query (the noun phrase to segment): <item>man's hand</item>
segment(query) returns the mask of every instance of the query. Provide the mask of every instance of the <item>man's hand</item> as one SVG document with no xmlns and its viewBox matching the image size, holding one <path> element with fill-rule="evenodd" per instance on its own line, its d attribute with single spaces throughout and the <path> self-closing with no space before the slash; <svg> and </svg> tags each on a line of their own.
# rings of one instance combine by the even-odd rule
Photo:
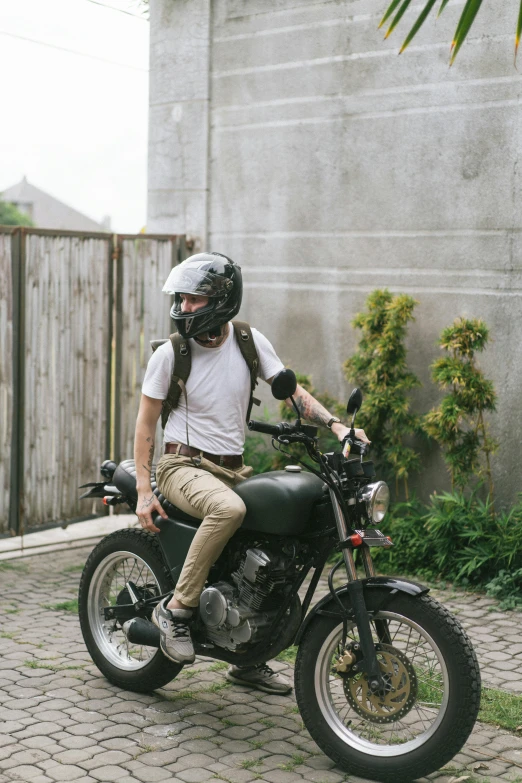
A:
<svg viewBox="0 0 522 783">
<path fill-rule="evenodd" d="M 150 493 L 139 493 L 136 512 L 142 528 L 157 533 L 161 531 L 154 523 L 152 517 L 153 513 L 158 512 L 162 518 L 167 519 L 168 516 L 160 504 L 158 499 L 151 490 Z"/>
<path fill-rule="evenodd" d="M 341 443 L 349 433 L 351 429 L 340 423 L 335 422 L 332 426 L 332 431 L 336 436 Z M 355 435 L 357 439 L 362 441 L 368 444 L 372 443 L 367 437 L 365 431 L 362 429 L 355 429 Z"/>
</svg>

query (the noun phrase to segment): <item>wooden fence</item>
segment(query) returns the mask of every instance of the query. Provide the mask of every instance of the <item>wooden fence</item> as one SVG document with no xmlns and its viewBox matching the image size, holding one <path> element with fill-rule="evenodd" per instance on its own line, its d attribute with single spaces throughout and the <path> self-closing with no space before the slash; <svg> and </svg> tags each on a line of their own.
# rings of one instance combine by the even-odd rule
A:
<svg viewBox="0 0 522 783">
<path fill-rule="evenodd" d="M 115 235 L 0 227 L 0 470 L 0 532 L 15 535 L 35 526 L 72 520 L 90 514 L 94 507 L 78 500 L 80 483 L 98 478 L 102 459 L 132 457 L 133 432 L 143 375 L 150 354 L 149 339 L 168 335 L 171 328 L 169 316 L 170 301 L 160 290 L 171 268 L 186 256 L 183 237 L 144 235 Z"/>
<path fill-rule="evenodd" d="M 1 233 L 0 238 L 0 389 L 0 520 L 6 525 L 9 516 L 11 459 L 13 384 L 13 312 L 12 289 L 12 266 L 11 249 L 13 240 L 11 233 Z"/>
</svg>

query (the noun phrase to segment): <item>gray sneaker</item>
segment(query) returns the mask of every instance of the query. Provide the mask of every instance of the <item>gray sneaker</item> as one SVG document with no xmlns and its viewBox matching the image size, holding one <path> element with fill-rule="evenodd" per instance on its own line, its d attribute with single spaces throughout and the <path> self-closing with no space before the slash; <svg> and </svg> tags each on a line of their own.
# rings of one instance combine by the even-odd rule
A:
<svg viewBox="0 0 522 783">
<path fill-rule="evenodd" d="M 292 685 L 289 679 L 283 675 L 275 673 L 267 664 L 261 664 L 254 667 L 246 667 L 230 666 L 225 676 L 227 680 L 233 683 L 252 687 L 268 693 L 283 695 L 290 693 L 292 689 Z"/>
<path fill-rule="evenodd" d="M 160 646 L 164 655 L 172 661 L 181 664 L 191 663 L 196 659 L 190 634 L 189 623 L 193 614 L 192 610 L 178 609 L 170 610 L 165 607 L 170 598 L 166 598 L 155 607 L 151 620 L 160 629 Z"/>
</svg>

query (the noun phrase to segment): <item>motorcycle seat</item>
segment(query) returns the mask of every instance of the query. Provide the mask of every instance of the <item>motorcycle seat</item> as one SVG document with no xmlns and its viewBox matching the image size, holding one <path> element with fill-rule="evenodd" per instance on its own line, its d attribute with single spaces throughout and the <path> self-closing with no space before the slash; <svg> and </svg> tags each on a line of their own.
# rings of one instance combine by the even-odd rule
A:
<svg viewBox="0 0 522 783">
<path fill-rule="evenodd" d="M 120 462 L 113 476 L 111 484 L 114 484 L 121 493 L 130 499 L 137 500 L 136 475 L 135 461 L 130 459 Z M 169 518 L 181 520 L 195 526 L 200 526 L 201 520 L 185 513 L 165 498 L 157 487 L 155 475 L 156 470 L 156 466 L 153 464 L 151 474 L 151 486 L 153 491 Z"/>
</svg>

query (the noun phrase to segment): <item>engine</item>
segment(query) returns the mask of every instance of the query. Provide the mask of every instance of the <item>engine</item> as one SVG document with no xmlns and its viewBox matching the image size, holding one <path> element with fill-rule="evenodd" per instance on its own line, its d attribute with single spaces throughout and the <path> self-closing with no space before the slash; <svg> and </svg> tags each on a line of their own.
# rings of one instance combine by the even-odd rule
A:
<svg viewBox="0 0 522 783">
<path fill-rule="evenodd" d="M 221 581 L 204 590 L 200 598 L 200 618 L 206 627 L 208 640 L 225 649 L 234 650 L 240 645 L 254 641 L 273 620 L 280 606 L 284 587 L 291 578 L 293 558 L 275 555 L 256 547 L 245 551 L 236 571 L 232 572 L 231 577 L 233 584 Z"/>
</svg>

